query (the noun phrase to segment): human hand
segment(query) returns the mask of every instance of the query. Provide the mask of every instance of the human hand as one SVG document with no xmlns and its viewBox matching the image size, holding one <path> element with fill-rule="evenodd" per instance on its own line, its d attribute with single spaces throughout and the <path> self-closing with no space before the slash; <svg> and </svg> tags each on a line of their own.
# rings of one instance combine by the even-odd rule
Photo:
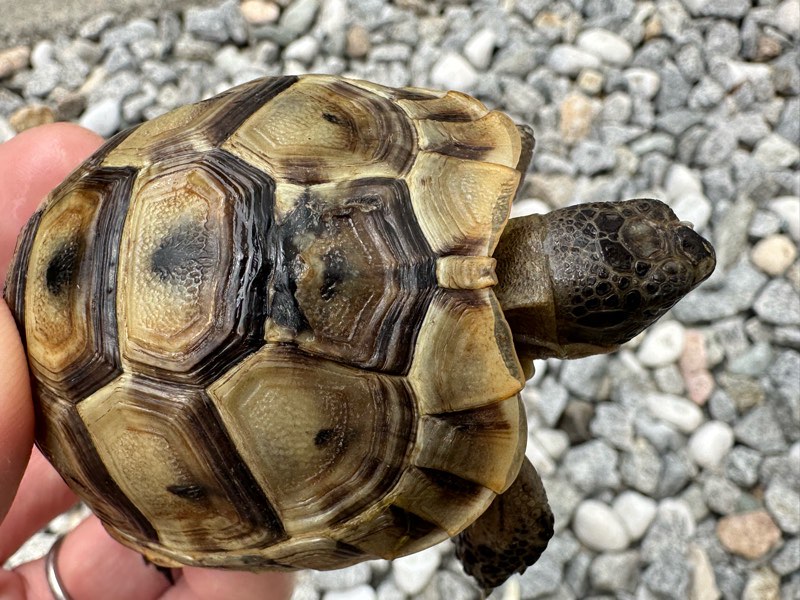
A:
<svg viewBox="0 0 800 600">
<path fill-rule="evenodd" d="M 139 554 L 121 545 L 108 535 L 96 517 L 91 516 L 66 536 L 58 556 L 58 572 L 65 588 L 75 600 L 118 599 L 144 600 L 161 598 L 171 600 L 196 600 L 225 598 L 271 600 L 286 600 L 291 594 L 291 576 L 275 572 L 258 574 L 187 567 L 173 570 L 174 586 L 152 566 L 147 565 Z M 14 321 L 6 303 L 0 299 L 0 564 L 4 563 L 21 544 L 53 518 L 78 500 L 46 460 L 33 445 L 33 414 L 25 355 Z M 0 287 L 4 279 L 19 230 L 47 193 L 102 142 L 99 137 L 75 125 L 60 123 L 25 131 L 0 147 Z M 4 600 L 52 599 L 45 574 L 44 557 L 19 566 L 12 571 L 0 570 L 0 597 Z"/>
</svg>

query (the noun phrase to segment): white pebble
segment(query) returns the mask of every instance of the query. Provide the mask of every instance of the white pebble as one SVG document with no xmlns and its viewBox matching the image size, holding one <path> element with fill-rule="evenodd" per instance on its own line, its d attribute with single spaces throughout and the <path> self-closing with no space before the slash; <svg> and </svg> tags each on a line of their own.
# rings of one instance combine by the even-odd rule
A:
<svg viewBox="0 0 800 600">
<path fill-rule="evenodd" d="M 542 448 L 554 459 L 559 459 L 570 446 L 568 435 L 563 430 L 547 429 L 538 429 L 533 434 L 534 439 L 536 439 Z"/>
<path fill-rule="evenodd" d="M 597 56 L 569 45 L 561 44 L 554 47 L 551 51 L 548 57 L 548 66 L 558 74 L 565 75 L 575 76 L 582 70 L 588 68 L 596 69 L 600 67 L 601 63 Z"/>
<path fill-rule="evenodd" d="M 371 586 L 367 585 L 360 585 L 360 586 L 347 590 L 326 592 L 323 597 L 323 600 L 376 600 L 377 597 L 375 592 Z"/>
<path fill-rule="evenodd" d="M 454 52 L 447 52 L 435 63 L 431 69 L 431 82 L 435 88 L 450 89 L 465 91 L 469 90 L 478 82 L 478 74 L 472 65 L 462 56 Z"/>
<path fill-rule="evenodd" d="M 775 25 L 785 33 L 791 36 L 797 37 L 800 32 L 800 1 L 796 0 L 784 0 L 777 8 L 775 12 Z"/>
<path fill-rule="evenodd" d="M 623 550 L 628 547 L 629 539 L 625 527 L 615 512 L 607 505 L 598 500 L 585 500 L 577 507 L 573 519 L 573 530 L 578 539 L 589 548 L 598 551 L 616 551 Z"/>
<path fill-rule="evenodd" d="M 657 503 L 652 499 L 637 492 L 629 490 L 622 493 L 614 500 L 612 507 L 614 511 L 623 524 L 628 535 L 631 541 L 635 541 L 641 538 L 647 530 L 654 518 L 657 510 Z"/>
<path fill-rule="evenodd" d="M 615 65 L 624 65 L 631 59 L 633 52 L 631 45 L 622 37 L 605 29 L 595 28 L 583 31 L 578 37 L 576 41 L 576 45 L 583 50 L 590 53 L 598 56 L 606 62 Z"/>
<path fill-rule="evenodd" d="M 658 418 L 675 426 L 685 433 L 692 433 L 703 421 L 703 413 L 694 403 L 682 397 L 664 393 L 652 392 L 646 395 L 646 404 L 651 413 Z"/>
<path fill-rule="evenodd" d="M 665 179 L 665 190 L 669 199 L 674 200 L 684 195 L 692 193 L 699 194 L 703 194 L 703 186 L 700 178 L 697 172 L 681 164 L 674 164 L 669 170 Z"/>
<path fill-rule="evenodd" d="M 415 597 L 425 588 L 440 564 L 441 556 L 438 546 L 434 546 L 420 552 L 396 559 L 393 564 L 394 578 L 398 587 L 410 596 Z"/>
<path fill-rule="evenodd" d="M 646 335 L 638 351 L 637 355 L 642 364 L 648 367 L 659 367 L 668 365 L 676 362 L 684 349 L 685 332 L 684 327 L 676 321 L 661 321 L 651 328 Z"/>
<path fill-rule="evenodd" d="M 754 159 L 765 167 L 770 170 L 789 167 L 800 160 L 800 149 L 794 144 L 777 134 L 773 133 L 762 139 L 756 146 L 752 155 Z"/>
<path fill-rule="evenodd" d="M 797 249 L 795 244 L 786 235 L 780 234 L 773 234 L 759 241 L 753 248 L 751 252 L 751 258 L 753 263 L 764 272 L 772 276 L 780 276 L 791 266 L 797 256 Z"/>
<path fill-rule="evenodd" d="M 291 42 L 285 49 L 283 55 L 284 60 L 291 60 L 298 61 L 304 64 L 309 64 L 317 54 L 319 44 L 315 38 L 310 35 L 305 35 Z"/>
<path fill-rule="evenodd" d="M 116 132 L 120 125 L 121 114 L 120 110 L 120 102 L 112 98 L 106 98 L 88 108 L 81 117 L 79 121 L 80 125 L 93 131 L 103 137 L 108 137 Z"/>
<path fill-rule="evenodd" d="M 678 217 L 680 219 L 691 223 L 696 231 L 702 231 L 708 223 L 712 213 L 712 208 L 711 203 L 705 195 L 699 193 L 691 192 L 679 196 L 670 202 L 670 206 Z"/>
<path fill-rule="evenodd" d="M 496 34 L 491 28 L 483 28 L 475 33 L 464 45 L 464 55 L 477 69 L 484 70 L 488 68 L 491 62 L 497 39 Z"/>
<path fill-rule="evenodd" d="M 795 241 L 800 242 L 800 197 L 792 196 L 783 196 L 770 201 L 769 208 L 781 218 L 791 236 Z"/>
<path fill-rule="evenodd" d="M 661 79 L 658 73 L 649 69 L 641 68 L 632 68 L 624 71 L 623 76 L 627 84 L 629 93 L 632 95 L 641 97 L 647 99 L 653 98 L 658 92 L 660 88 Z"/>
<path fill-rule="evenodd" d="M 511 212 L 511 216 L 512 218 L 534 214 L 546 214 L 552 210 L 547 204 L 540 200 L 533 198 L 528 198 L 516 202 L 512 205 Z"/>
<path fill-rule="evenodd" d="M 729 425 L 720 421 L 709 421 L 698 428 L 691 436 L 688 447 L 690 455 L 697 464 L 707 469 L 713 469 L 719 466 L 732 447 L 734 440 L 733 431 Z"/>
</svg>

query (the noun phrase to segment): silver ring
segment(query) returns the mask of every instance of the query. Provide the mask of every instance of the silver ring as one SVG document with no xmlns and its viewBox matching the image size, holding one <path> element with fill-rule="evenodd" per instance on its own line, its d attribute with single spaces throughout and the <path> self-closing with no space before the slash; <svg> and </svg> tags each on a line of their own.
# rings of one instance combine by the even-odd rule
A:
<svg viewBox="0 0 800 600">
<path fill-rule="evenodd" d="M 56 600 L 72 600 L 65 587 L 61 579 L 57 570 L 57 559 L 65 534 L 61 534 L 56 539 L 47 554 L 45 564 L 46 578 L 51 592 Z"/>
</svg>

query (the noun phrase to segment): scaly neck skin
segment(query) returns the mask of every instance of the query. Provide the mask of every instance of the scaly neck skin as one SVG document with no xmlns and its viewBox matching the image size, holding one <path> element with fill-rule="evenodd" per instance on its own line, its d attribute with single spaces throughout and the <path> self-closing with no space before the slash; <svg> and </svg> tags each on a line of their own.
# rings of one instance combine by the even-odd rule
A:
<svg viewBox="0 0 800 600">
<path fill-rule="evenodd" d="M 564 343 L 559 339 L 557 312 L 549 257 L 546 252 L 544 243 L 547 232 L 547 216 L 534 214 L 510 220 L 493 255 L 497 262 L 496 270 L 498 282 L 494 290 L 513 333 L 516 351 L 528 378 L 532 373 L 531 361 L 535 358 L 575 358 L 614 350 L 617 345 L 597 346 L 592 344 Z"/>
</svg>

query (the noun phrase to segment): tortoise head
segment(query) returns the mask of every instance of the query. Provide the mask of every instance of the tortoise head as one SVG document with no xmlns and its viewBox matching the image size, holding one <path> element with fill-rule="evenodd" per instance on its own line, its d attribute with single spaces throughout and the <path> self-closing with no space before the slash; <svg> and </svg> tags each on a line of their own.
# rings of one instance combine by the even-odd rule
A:
<svg viewBox="0 0 800 600">
<path fill-rule="evenodd" d="M 632 338 L 659 318 L 686 294 L 711 274 L 715 265 L 714 250 L 706 240 L 693 231 L 690 224 L 680 221 L 667 205 L 657 200 L 639 199 L 613 203 L 589 203 L 564 208 L 545 215 L 533 215 L 512 220 L 495 253 L 498 263 L 498 296 L 514 333 L 517 349 L 527 358 L 554 356 L 572 358 L 610 351 Z M 519 270 L 525 262 L 528 268 Z"/>
</svg>

